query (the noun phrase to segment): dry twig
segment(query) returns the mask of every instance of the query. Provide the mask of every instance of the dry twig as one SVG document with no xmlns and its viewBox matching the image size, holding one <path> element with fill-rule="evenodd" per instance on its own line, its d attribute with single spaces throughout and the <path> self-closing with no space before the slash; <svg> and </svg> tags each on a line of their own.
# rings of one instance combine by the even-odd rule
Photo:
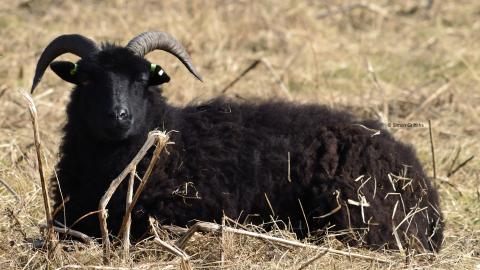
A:
<svg viewBox="0 0 480 270">
<path fill-rule="evenodd" d="M 313 219 L 324 218 L 328 217 L 328 216 L 332 215 L 341 210 L 341 205 L 339 201 L 340 193 L 337 189 L 334 194 L 335 194 L 337 203 L 337 207 L 332 210 L 331 211 L 327 213 L 317 217 L 313 217 Z"/>
<path fill-rule="evenodd" d="M 69 269 L 83 269 L 104 270 L 121 270 L 152 269 L 163 269 L 161 270 L 177 269 L 175 266 L 162 263 L 149 263 L 147 264 L 143 264 L 137 265 L 134 267 L 122 267 L 118 266 L 88 265 L 77 265 L 73 264 L 65 265 L 59 268 L 55 269 L 56 270 Z"/>
<path fill-rule="evenodd" d="M 13 195 L 17 202 L 21 201 L 19 196 L 11 186 L 2 179 L 0 177 L 0 184 L 2 184 L 6 189 L 8 191 Z"/>
<path fill-rule="evenodd" d="M 394 207 L 392 215 L 391 220 L 393 231 L 392 233 L 394 236 L 397 246 L 402 257 L 405 257 L 405 252 L 400 238 L 398 234 L 395 222 L 395 216 L 399 201 L 397 199 L 397 201 Z"/>
<path fill-rule="evenodd" d="M 368 71 L 370 74 L 373 82 L 377 90 L 378 91 L 379 91 L 382 98 L 383 109 L 382 114 L 383 112 L 382 119 L 383 117 L 382 121 L 385 123 L 388 123 L 389 117 L 389 111 L 387 95 L 385 90 L 380 83 L 378 79 L 375 71 L 373 67 L 370 62 L 371 61 L 367 61 L 367 67 Z"/>
<path fill-rule="evenodd" d="M 289 90 L 282 81 L 281 79 L 275 71 L 272 66 L 270 62 L 265 58 L 261 58 L 261 62 L 265 65 L 271 74 L 274 80 L 279 86 L 280 88 L 283 92 L 285 96 L 288 100 L 292 100 L 292 98 Z"/>
<path fill-rule="evenodd" d="M 24 229 L 23 228 L 22 224 L 18 218 L 17 212 L 16 214 L 15 211 L 9 207 L 8 206 L 5 210 L 7 216 L 10 220 L 12 222 L 11 227 L 13 230 L 21 234 L 22 238 L 26 241 L 28 237 Z"/>
<path fill-rule="evenodd" d="M 301 270 L 306 268 L 311 264 L 322 257 L 328 253 L 328 250 L 325 250 L 321 252 L 317 255 L 311 259 L 310 259 L 299 267 L 298 270 Z"/>
<path fill-rule="evenodd" d="M 127 192 L 125 211 L 126 211 L 125 216 L 127 219 L 125 229 L 125 233 L 124 231 L 122 240 L 123 246 L 123 257 L 125 261 L 129 258 L 130 240 L 131 217 L 131 213 L 127 211 L 130 209 L 129 208 L 132 203 L 133 193 L 134 181 L 136 172 L 136 168 L 135 166 L 130 174 L 130 175 Z"/>
<path fill-rule="evenodd" d="M 322 247 L 310 244 L 302 243 L 294 240 L 290 240 L 267 235 L 240 229 L 228 227 L 223 227 L 217 224 L 208 222 L 198 222 L 195 224 L 176 242 L 176 246 L 181 249 L 186 246 L 186 244 L 196 231 L 207 232 L 218 232 L 220 231 L 244 235 L 285 245 L 295 247 L 314 249 L 327 252 L 338 255 L 369 260 L 388 264 L 392 263 L 391 261 L 384 259 L 369 256 L 350 252 L 347 252 L 330 248 Z"/>
<path fill-rule="evenodd" d="M 470 157 L 461 163 L 454 169 L 452 169 L 449 173 L 448 171 L 447 177 L 449 177 L 456 173 L 457 171 L 463 167 L 472 160 L 474 159 L 474 156 L 470 156 Z"/>
<path fill-rule="evenodd" d="M 61 227 L 53 226 L 54 231 L 60 234 L 66 234 L 74 237 L 79 239 L 84 243 L 90 246 L 94 244 L 95 243 L 93 239 L 89 236 L 81 232 L 74 230 L 71 229 L 67 227 Z M 45 224 L 41 224 L 38 226 L 42 229 L 48 228 L 47 227 L 47 225 Z"/>
<path fill-rule="evenodd" d="M 149 217 L 149 222 L 153 232 L 155 236 L 154 241 L 161 245 L 163 247 L 169 252 L 176 256 L 180 257 L 181 261 L 180 268 L 183 270 L 188 270 L 192 269 L 192 268 L 189 261 L 189 257 L 183 250 L 160 239 L 160 238 L 156 229 L 155 223 L 156 223 L 155 219 L 151 217 Z"/>
<path fill-rule="evenodd" d="M 228 91 L 227 90 L 234 86 L 238 81 L 251 71 L 257 67 L 259 63 L 261 63 L 267 68 L 271 75 L 275 83 L 277 83 L 282 91 L 284 95 L 288 100 L 292 100 L 292 98 L 289 90 L 282 81 L 279 75 L 276 73 L 271 64 L 266 58 L 255 59 L 239 76 L 238 76 L 228 84 L 221 91 L 221 93 L 224 94 Z"/>
<path fill-rule="evenodd" d="M 168 135 L 163 132 L 157 131 L 153 131 L 148 134 L 148 137 L 145 143 L 127 167 L 122 172 L 119 176 L 112 181 L 109 187 L 100 201 L 99 206 L 99 219 L 102 236 L 102 241 L 104 253 L 104 262 L 107 263 L 110 257 L 110 243 L 107 225 L 107 214 L 106 207 L 111 198 L 116 190 L 128 174 L 132 173 L 151 147 L 155 144 L 156 140 L 158 142 L 152 158 L 140 185 L 137 189 L 130 205 L 122 223 L 122 227 L 119 234 L 123 235 L 123 231 L 128 219 L 126 216 L 129 214 L 144 187 L 162 150 L 168 142 Z"/>
<path fill-rule="evenodd" d="M 306 224 L 307 230 L 307 236 L 309 237 L 311 236 L 310 229 L 308 222 L 307 217 L 306 215 L 302 204 L 300 198 L 297 198 L 300 208 L 302 212 L 303 217 Z"/>
<path fill-rule="evenodd" d="M 457 161 L 460 156 L 461 150 L 462 152 L 462 148 L 460 145 L 457 150 L 448 169 L 447 172 L 447 177 L 449 177 L 450 176 L 452 171 L 453 171 L 453 167 L 454 167 Z"/>
<path fill-rule="evenodd" d="M 53 226 L 53 221 L 51 208 L 48 196 L 48 190 L 43 166 L 42 153 L 42 149 L 39 132 L 37 110 L 33 98 L 29 94 L 22 90 L 19 90 L 21 94 L 28 103 L 29 109 L 33 130 L 35 147 L 38 165 L 38 171 L 41 183 L 42 195 L 44 204 L 47 226 L 47 232 L 46 239 L 48 255 L 49 259 L 53 258 L 56 252 L 57 245 L 53 244 L 56 239 Z"/>
<path fill-rule="evenodd" d="M 144 189 L 160 155 L 162 151 L 168 142 L 169 138 L 167 134 L 163 133 L 158 133 L 160 134 L 155 135 L 157 140 L 157 144 L 149 164 L 148 168 L 143 176 L 140 184 L 134 193 L 132 201 L 129 206 L 123 218 L 121 226 L 119 232 L 119 238 L 125 233 L 128 217 L 131 213 L 135 205 Z M 134 171 L 131 172 L 135 175 Z"/>
<path fill-rule="evenodd" d="M 437 179 L 436 168 L 435 155 L 435 151 L 433 138 L 431 125 L 431 121 L 429 118 L 428 122 L 429 128 L 429 133 L 431 149 L 432 160 L 433 174 L 433 179 L 434 185 L 436 188 L 437 184 L 436 179 Z"/>
<path fill-rule="evenodd" d="M 406 117 L 405 116 L 405 121 L 409 121 L 410 120 L 416 115 L 420 112 L 424 110 L 429 104 L 437 98 L 444 92 L 449 89 L 449 88 L 451 84 L 452 83 L 448 82 L 443 85 L 435 92 L 426 99 L 412 112 Z"/>
<path fill-rule="evenodd" d="M 257 59 L 249 65 L 244 71 L 227 85 L 221 90 L 221 93 L 224 94 L 228 91 L 227 90 L 234 86 L 238 81 L 258 65 L 261 61 L 260 59 Z"/>
</svg>

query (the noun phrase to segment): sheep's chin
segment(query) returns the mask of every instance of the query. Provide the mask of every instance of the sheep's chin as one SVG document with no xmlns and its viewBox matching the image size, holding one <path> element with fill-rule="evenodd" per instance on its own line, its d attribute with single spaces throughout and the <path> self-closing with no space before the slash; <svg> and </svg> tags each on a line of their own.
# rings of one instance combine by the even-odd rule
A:
<svg viewBox="0 0 480 270">
<path fill-rule="evenodd" d="M 98 141 L 113 142 L 118 142 L 123 141 L 129 139 L 132 135 L 132 133 L 131 128 L 120 128 L 116 127 L 118 128 L 105 128 L 95 136 L 100 140 Z"/>
</svg>

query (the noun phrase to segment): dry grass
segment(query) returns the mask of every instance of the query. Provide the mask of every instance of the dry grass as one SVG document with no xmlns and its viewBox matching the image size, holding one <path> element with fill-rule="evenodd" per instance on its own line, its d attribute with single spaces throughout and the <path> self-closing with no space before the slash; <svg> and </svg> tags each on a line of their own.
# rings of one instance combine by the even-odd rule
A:
<svg viewBox="0 0 480 270">
<path fill-rule="evenodd" d="M 41 236 L 38 224 L 46 222 L 28 109 L 16 89 L 29 88 L 38 54 L 50 40 L 62 33 L 81 33 L 98 41 L 111 40 L 124 44 L 134 35 L 147 30 L 162 30 L 170 32 L 184 43 L 205 80 L 203 84 L 195 81 L 174 57 L 158 52 L 148 57 L 162 65 L 173 79 L 166 87 L 166 95 L 172 103 L 181 105 L 194 100 L 204 100 L 219 94 L 225 86 L 256 60 L 264 58 L 269 65 L 258 65 L 225 93 L 231 97 L 252 99 L 291 98 L 297 102 L 312 102 L 347 108 L 361 115 L 377 117 L 394 123 L 415 122 L 423 123 L 425 128 L 391 128 L 397 137 L 414 145 L 427 171 L 433 176 L 428 124 L 431 119 L 435 148 L 437 182 L 447 225 L 444 249 L 437 255 L 402 258 L 396 253 L 367 251 L 349 248 L 329 237 L 321 246 L 387 259 L 391 263 L 385 264 L 326 253 L 320 250 L 292 248 L 255 238 L 226 232 L 221 237 L 211 234 L 195 234 L 186 247 L 192 266 L 198 268 L 266 269 L 369 268 L 403 268 L 428 267 L 442 269 L 471 269 L 480 264 L 480 164 L 479 157 L 480 109 L 480 1 L 455 0 L 435 1 L 431 9 L 424 6 L 428 1 L 377 1 L 367 5 L 358 5 L 361 1 L 324 0 L 320 1 L 145 1 L 141 4 L 127 0 L 97 1 L 22 0 L 0 2 L 0 168 L 0 179 L 14 190 L 19 198 L 0 183 L 0 269 L 42 269 L 99 267 L 104 270 L 101 245 L 67 244 L 55 259 L 49 261 L 44 250 L 34 248 Z M 46 171 L 52 173 L 56 159 L 70 86 L 48 71 L 34 98 L 38 108 Z M 153 241 L 146 241 L 131 248 L 130 260 L 122 261 L 120 248 L 109 266 L 119 268 L 178 268 L 181 260 L 173 258 Z M 288 232 L 275 230 L 267 234 L 292 240 Z M 474 155 L 478 156 L 456 171 L 461 163 Z M 176 239 L 172 234 L 165 234 L 163 240 Z M 261 228 L 249 226 L 248 230 L 261 232 Z"/>
</svg>

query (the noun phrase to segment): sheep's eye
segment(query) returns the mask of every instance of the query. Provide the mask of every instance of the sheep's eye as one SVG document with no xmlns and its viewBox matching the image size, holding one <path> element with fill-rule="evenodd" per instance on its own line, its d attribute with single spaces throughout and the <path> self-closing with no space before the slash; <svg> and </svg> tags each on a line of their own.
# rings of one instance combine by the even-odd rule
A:
<svg viewBox="0 0 480 270">
<path fill-rule="evenodd" d="M 91 83 L 91 79 L 87 75 L 83 73 L 79 73 L 78 76 L 78 81 L 80 85 L 85 86 L 89 85 Z"/>
<path fill-rule="evenodd" d="M 147 83 L 148 81 L 148 75 L 143 73 L 139 75 L 134 79 L 135 82 L 142 83 Z"/>
<path fill-rule="evenodd" d="M 83 80 L 81 82 L 80 80 L 80 84 L 83 86 L 86 86 L 91 84 L 91 80 Z"/>
</svg>

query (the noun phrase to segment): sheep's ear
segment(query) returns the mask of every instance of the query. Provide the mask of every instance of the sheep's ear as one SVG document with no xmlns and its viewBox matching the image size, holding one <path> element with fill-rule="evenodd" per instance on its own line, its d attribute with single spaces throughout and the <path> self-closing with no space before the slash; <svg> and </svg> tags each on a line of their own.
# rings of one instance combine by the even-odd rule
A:
<svg viewBox="0 0 480 270">
<path fill-rule="evenodd" d="M 170 78 L 166 73 L 161 66 L 155 64 L 151 64 L 150 66 L 150 70 L 149 85 L 159 85 L 170 81 Z"/>
<path fill-rule="evenodd" d="M 63 61 L 55 61 L 50 64 L 50 68 L 61 78 L 65 81 L 76 84 L 78 84 L 77 68 L 77 64 L 71 63 L 73 62 Z"/>
</svg>

